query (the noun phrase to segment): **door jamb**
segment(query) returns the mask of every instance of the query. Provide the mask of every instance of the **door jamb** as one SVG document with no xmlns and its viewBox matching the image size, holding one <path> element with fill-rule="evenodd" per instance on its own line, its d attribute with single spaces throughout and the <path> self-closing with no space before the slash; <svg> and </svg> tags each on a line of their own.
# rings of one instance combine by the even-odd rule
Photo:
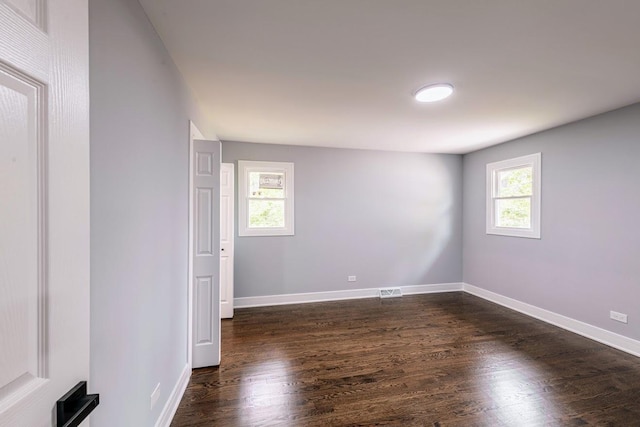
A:
<svg viewBox="0 0 640 427">
<path fill-rule="evenodd" d="M 205 139 L 203 135 L 193 122 L 189 120 L 190 128 L 190 132 L 188 152 L 189 156 L 189 172 L 188 221 L 188 272 L 187 295 L 188 300 L 187 339 L 187 363 L 191 371 L 193 364 L 193 294 L 193 235 L 194 229 L 193 220 L 194 208 L 193 191 L 194 187 L 193 172 L 195 166 L 193 159 L 193 141 L 199 139 Z"/>
</svg>

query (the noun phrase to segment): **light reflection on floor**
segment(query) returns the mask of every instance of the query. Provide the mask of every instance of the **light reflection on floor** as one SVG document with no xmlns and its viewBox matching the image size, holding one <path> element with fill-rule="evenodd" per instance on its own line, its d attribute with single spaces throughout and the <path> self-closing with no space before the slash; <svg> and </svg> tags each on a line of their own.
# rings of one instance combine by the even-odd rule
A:
<svg viewBox="0 0 640 427">
<path fill-rule="evenodd" d="M 504 344 L 498 353 L 486 354 L 477 361 L 476 370 L 487 372 L 486 374 L 477 376 L 477 385 L 488 393 L 488 401 L 493 417 L 502 425 L 516 425 L 520 427 L 531 426 L 546 426 L 553 425 L 562 412 L 552 400 L 543 391 L 539 382 L 531 381 L 532 378 L 539 378 L 544 375 L 544 371 L 535 367 L 531 360 L 521 362 L 517 360 L 526 356 Z M 502 364 L 505 369 L 499 369 Z"/>
<path fill-rule="evenodd" d="M 243 409 L 240 415 L 242 425 L 253 426 L 264 425 L 265 419 L 278 420 L 278 425 L 286 426 L 290 407 L 293 403 L 290 399 L 292 394 L 283 389 L 282 378 L 291 375 L 290 366 L 286 357 L 281 357 L 277 354 L 270 354 L 267 361 L 255 365 L 248 369 L 248 373 L 240 381 L 240 399 L 244 400 Z M 269 416 L 265 417 L 266 412 Z"/>
</svg>

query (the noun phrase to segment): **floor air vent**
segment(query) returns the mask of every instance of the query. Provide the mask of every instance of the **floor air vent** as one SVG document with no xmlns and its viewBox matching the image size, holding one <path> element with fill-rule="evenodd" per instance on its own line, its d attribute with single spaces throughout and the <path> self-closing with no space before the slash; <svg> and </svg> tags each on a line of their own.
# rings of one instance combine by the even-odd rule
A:
<svg viewBox="0 0 640 427">
<path fill-rule="evenodd" d="M 402 297 L 402 292 L 400 288 L 380 288 L 380 298 Z"/>
</svg>

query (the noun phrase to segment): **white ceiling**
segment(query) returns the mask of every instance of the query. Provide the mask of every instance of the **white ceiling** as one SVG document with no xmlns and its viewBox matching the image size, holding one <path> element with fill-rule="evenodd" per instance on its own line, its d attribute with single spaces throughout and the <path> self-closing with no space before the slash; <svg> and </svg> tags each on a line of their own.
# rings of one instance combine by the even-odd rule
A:
<svg viewBox="0 0 640 427">
<path fill-rule="evenodd" d="M 640 101 L 640 0 L 186 0 L 141 0 L 142 4 L 221 140 L 444 153 L 464 153 Z M 450 81 L 457 89 L 452 97 L 440 103 L 418 104 L 411 94 L 423 85 Z"/>
</svg>

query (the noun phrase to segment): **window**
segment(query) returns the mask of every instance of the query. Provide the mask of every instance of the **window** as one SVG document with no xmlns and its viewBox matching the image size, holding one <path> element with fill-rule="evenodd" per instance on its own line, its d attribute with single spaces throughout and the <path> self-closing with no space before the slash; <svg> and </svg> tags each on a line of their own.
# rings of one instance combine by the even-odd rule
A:
<svg viewBox="0 0 640 427">
<path fill-rule="evenodd" d="M 265 236 L 294 235 L 294 188 L 293 184 L 294 168 L 294 163 L 274 162 L 238 161 L 239 171 L 238 179 L 239 183 L 238 196 L 239 236 Z"/>
<path fill-rule="evenodd" d="M 486 207 L 486 233 L 500 235 L 530 238 L 540 238 L 540 210 L 541 152 L 530 155 L 493 163 L 487 164 L 486 187 L 487 196 Z"/>
</svg>

